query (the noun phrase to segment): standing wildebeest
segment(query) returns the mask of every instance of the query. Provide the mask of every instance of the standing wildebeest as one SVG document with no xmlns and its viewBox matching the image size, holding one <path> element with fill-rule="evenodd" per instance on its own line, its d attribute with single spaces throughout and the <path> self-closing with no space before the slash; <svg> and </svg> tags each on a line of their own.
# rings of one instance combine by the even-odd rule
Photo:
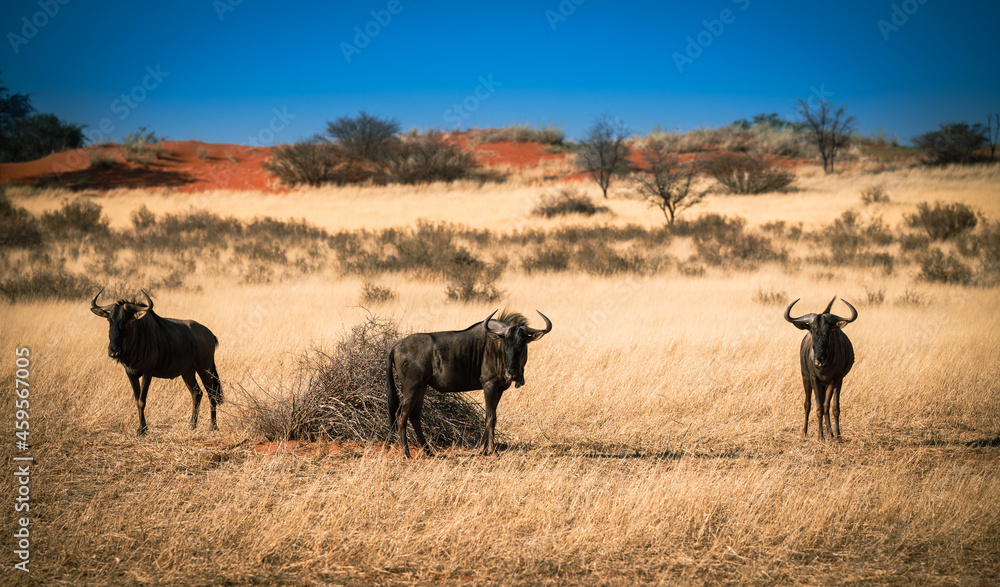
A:
<svg viewBox="0 0 1000 587">
<path fill-rule="evenodd" d="M 224 401 L 213 354 L 219 341 L 208 328 L 194 321 L 164 318 L 153 313 L 153 302 L 145 291 L 146 305 L 122 300 L 103 307 L 97 305 L 97 299 L 103 289 L 93 296 L 91 310 L 94 314 L 108 319 L 110 325 L 108 355 L 123 365 L 133 389 L 139 420 L 138 434 L 143 435 L 147 430 L 144 412 L 147 394 L 152 378 L 172 379 L 181 376 L 192 395 L 193 405 L 190 427 L 195 430 L 202 393 L 195 377 L 196 372 L 208 392 L 211 405 L 211 430 L 217 430 L 216 406 Z"/>
<path fill-rule="evenodd" d="M 823 440 L 823 420 L 833 438 L 840 439 L 839 412 L 839 397 L 844 378 L 851 370 L 854 360 L 853 346 L 842 330 L 844 326 L 856 320 L 858 316 L 856 309 L 847 302 L 841 299 L 851 310 L 851 317 L 846 319 L 829 313 L 836 295 L 821 314 L 808 314 L 793 319 L 789 313 L 798 299 L 787 307 L 784 314 L 785 319 L 800 329 L 809 331 L 802 340 L 800 350 L 800 360 L 805 396 L 805 422 L 802 435 L 807 435 L 812 392 L 816 393 L 819 439 Z M 833 418 L 831 427 L 831 409 Z"/>
<path fill-rule="evenodd" d="M 527 344 L 539 339 L 553 329 L 550 320 L 538 311 L 546 325 L 544 330 L 529 328 L 524 315 L 504 312 L 498 320 L 492 320 L 495 310 L 488 318 L 463 330 L 413 334 L 395 343 L 388 353 L 386 371 L 389 415 L 391 427 L 397 431 L 404 456 L 410 457 L 406 436 L 407 420 L 411 419 L 419 443 L 427 455 L 433 455 L 423 434 L 420 417 L 427 385 L 440 392 L 460 392 L 484 389 L 486 428 L 483 445 L 483 455 L 495 455 L 494 434 L 497 406 L 503 393 L 513 383 L 517 388 L 524 384 L 524 369 L 527 359 Z M 401 402 L 393 377 L 394 368 L 399 374 L 402 390 Z"/>
</svg>

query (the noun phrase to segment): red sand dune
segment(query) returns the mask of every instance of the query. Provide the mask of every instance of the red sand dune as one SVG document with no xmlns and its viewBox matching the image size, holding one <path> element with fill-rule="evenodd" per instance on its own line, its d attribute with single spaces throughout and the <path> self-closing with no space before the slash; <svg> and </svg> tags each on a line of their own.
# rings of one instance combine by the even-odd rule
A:
<svg viewBox="0 0 1000 587">
<path fill-rule="evenodd" d="M 222 190 L 282 191 L 286 189 L 262 164 L 271 157 L 273 148 L 185 141 L 163 141 L 160 157 L 146 165 L 125 162 L 123 145 L 78 149 L 55 154 L 36 161 L 21 163 L 0 164 L 0 182 L 39 185 L 58 185 L 75 189 L 104 190 L 119 188 L 168 188 L 186 192 Z M 572 155 L 564 152 L 553 152 L 540 143 L 502 141 L 471 146 L 473 133 L 485 131 L 466 131 L 444 135 L 464 149 L 470 149 L 479 163 L 487 167 L 505 166 L 525 170 L 547 161 L 565 160 Z M 718 156 L 718 153 L 681 154 L 678 161 L 685 162 Z M 100 159 L 117 161 L 114 165 L 90 165 L 94 150 Z M 805 162 L 774 157 L 777 162 L 787 167 L 795 167 Z M 586 173 L 569 173 L 561 179 L 572 181 L 586 179 Z M 641 168 L 642 162 L 639 154 L 633 150 L 632 163 Z"/>
<path fill-rule="evenodd" d="M 78 149 L 55 154 L 33 162 L 0 164 L 0 183 L 43 185 L 57 185 L 78 189 L 107 190 L 117 188 L 169 188 L 187 192 L 214 190 L 242 190 L 281 191 L 285 189 L 276 178 L 264 169 L 263 163 L 271 157 L 273 147 L 250 147 L 241 145 L 204 143 L 197 141 L 164 141 L 160 157 L 146 165 L 125 162 L 123 145 Z M 544 160 L 558 159 L 566 155 L 546 151 L 545 146 L 534 143 L 499 142 L 479 145 L 472 149 L 479 163 L 485 166 L 507 165 L 519 168 L 533 167 Z M 92 149 L 101 159 L 117 161 L 114 165 L 91 165 Z M 464 148 L 469 144 L 468 133 L 457 133 L 451 137 Z"/>
</svg>

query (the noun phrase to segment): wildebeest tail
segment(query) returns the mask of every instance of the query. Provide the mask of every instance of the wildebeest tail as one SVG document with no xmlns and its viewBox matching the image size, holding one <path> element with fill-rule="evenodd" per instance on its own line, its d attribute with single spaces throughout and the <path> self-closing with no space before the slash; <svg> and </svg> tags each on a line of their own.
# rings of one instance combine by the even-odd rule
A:
<svg viewBox="0 0 1000 587">
<path fill-rule="evenodd" d="M 396 432 L 396 416 L 399 406 L 399 398 L 394 379 L 394 355 L 395 349 L 393 346 L 387 355 L 386 372 L 387 394 L 388 412 L 391 432 Z"/>
</svg>

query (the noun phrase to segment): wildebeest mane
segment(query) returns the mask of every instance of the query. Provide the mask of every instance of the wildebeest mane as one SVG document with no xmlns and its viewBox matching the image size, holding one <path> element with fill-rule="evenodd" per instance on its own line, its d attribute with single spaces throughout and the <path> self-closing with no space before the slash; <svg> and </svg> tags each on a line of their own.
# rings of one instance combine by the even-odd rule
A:
<svg viewBox="0 0 1000 587">
<path fill-rule="evenodd" d="M 502 373 L 506 365 L 506 341 L 486 335 L 486 344 L 484 350 L 484 362 L 495 365 L 498 373 Z M 522 314 L 515 312 L 509 312 L 505 309 L 496 320 L 505 324 L 512 326 L 527 326 L 527 318 Z"/>
</svg>

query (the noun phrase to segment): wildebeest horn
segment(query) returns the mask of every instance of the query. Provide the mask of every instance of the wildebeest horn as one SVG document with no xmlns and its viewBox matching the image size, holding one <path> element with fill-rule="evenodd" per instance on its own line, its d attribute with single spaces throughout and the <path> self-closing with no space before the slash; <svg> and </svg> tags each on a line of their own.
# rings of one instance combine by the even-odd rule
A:
<svg viewBox="0 0 1000 587">
<path fill-rule="evenodd" d="M 103 291 L 103 287 L 92 299 L 92 309 L 98 309 L 99 307 L 96 302 L 99 296 Z"/>
<path fill-rule="evenodd" d="M 109 314 L 107 310 L 97 305 L 97 300 L 100 295 L 103 291 L 103 287 L 92 299 L 91 304 L 91 310 L 94 314 L 104 318 L 108 318 Z"/>
<path fill-rule="evenodd" d="M 552 330 L 552 324 L 550 320 L 543 314 L 537 310 L 535 311 L 542 317 L 545 322 L 546 326 L 544 330 L 540 329 L 528 328 L 527 331 L 530 336 L 540 336 L 549 332 Z"/>
<path fill-rule="evenodd" d="M 801 329 L 808 329 L 815 319 L 816 314 L 808 314 L 795 318 L 791 316 L 790 312 L 792 308 L 801 298 L 799 298 L 792 302 L 785 310 L 784 315 L 785 320 L 791 323 Z"/>
<path fill-rule="evenodd" d="M 848 324 L 856 320 L 858 316 L 857 310 L 849 303 L 841 297 L 842 302 L 846 304 L 851 311 L 851 317 L 846 319 L 838 316 L 834 316 L 834 317 L 838 323 L 842 323 L 844 325 Z"/>
<path fill-rule="evenodd" d="M 791 318 L 790 312 L 792 308 L 801 298 L 799 298 L 792 302 L 785 310 L 784 315 L 785 320 L 791 323 L 794 323 L 804 317 L 804 316 L 797 318 Z"/>
<path fill-rule="evenodd" d="M 829 313 L 832 307 L 832 304 L 835 302 L 836 298 L 836 294 L 831 300 L 828 305 L 824 310 L 822 313 L 825 314 Z"/>
<path fill-rule="evenodd" d="M 145 290 L 141 290 L 146 299 L 147 303 L 147 311 L 151 311 L 153 308 L 153 302 L 148 294 Z"/>
<path fill-rule="evenodd" d="M 488 332 L 492 332 L 499 335 L 505 335 L 507 330 L 506 324 L 504 328 L 498 330 L 490 326 L 490 322 L 493 316 L 496 314 L 497 310 L 494 310 L 484 322 L 484 329 Z"/>
</svg>

